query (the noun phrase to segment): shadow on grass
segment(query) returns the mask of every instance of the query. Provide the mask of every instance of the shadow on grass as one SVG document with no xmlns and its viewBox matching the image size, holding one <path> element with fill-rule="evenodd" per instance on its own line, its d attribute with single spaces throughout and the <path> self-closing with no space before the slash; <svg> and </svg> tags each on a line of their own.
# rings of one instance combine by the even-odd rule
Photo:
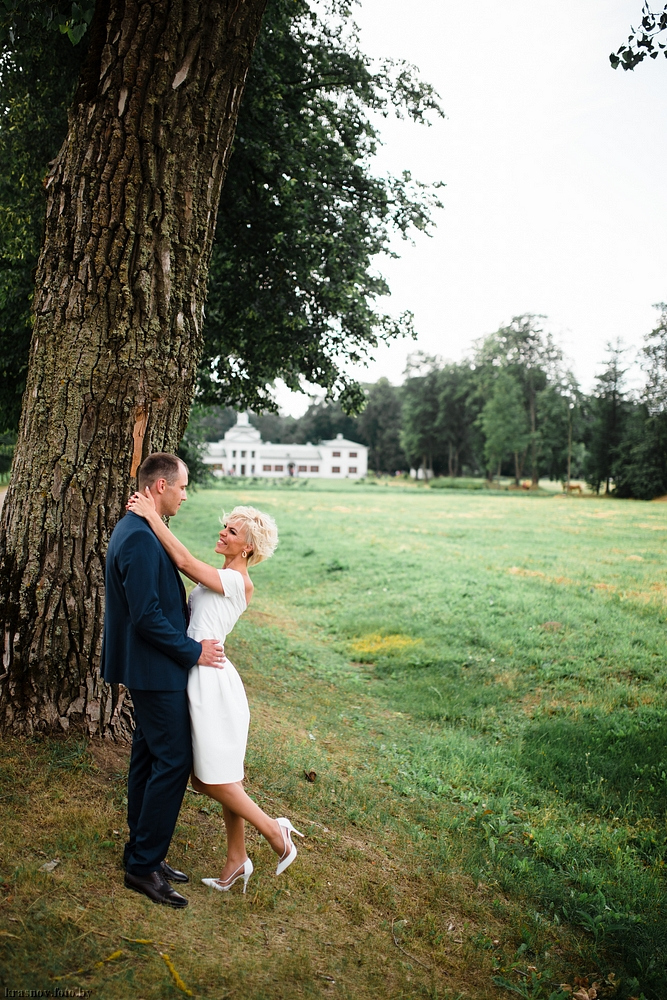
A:
<svg viewBox="0 0 667 1000">
<path fill-rule="evenodd" d="M 637 712 L 615 710 L 614 716 L 585 715 L 576 719 L 548 719 L 534 723 L 524 734 L 522 763 L 538 782 L 550 788 L 555 788 L 568 799 L 577 801 L 586 808 L 602 816 L 622 816 L 627 820 L 658 816 L 667 812 L 667 722 L 654 712 L 642 715 Z"/>
</svg>

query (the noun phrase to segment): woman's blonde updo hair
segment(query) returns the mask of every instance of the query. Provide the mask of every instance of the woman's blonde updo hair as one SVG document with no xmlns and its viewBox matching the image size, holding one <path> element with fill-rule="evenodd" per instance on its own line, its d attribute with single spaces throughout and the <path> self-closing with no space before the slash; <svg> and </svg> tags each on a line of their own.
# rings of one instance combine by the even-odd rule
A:
<svg viewBox="0 0 667 1000">
<path fill-rule="evenodd" d="M 221 524 L 225 525 L 231 520 L 237 521 L 244 525 L 247 545 L 252 546 L 252 551 L 247 560 L 247 566 L 255 565 L 268 558 L 273 554 L 278 543 L 278 533 L 275 521 L 270 515 L 260 511 L 253 507 L 240 505 L 234 508 L 231 512 L 223 514 Z"/>
</svg>

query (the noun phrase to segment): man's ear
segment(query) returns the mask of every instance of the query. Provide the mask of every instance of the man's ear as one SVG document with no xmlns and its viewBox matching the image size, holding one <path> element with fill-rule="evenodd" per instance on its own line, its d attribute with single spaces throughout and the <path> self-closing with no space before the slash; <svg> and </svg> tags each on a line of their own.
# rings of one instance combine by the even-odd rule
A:
<svg viewBox="0 0 667 1000">
<path fill-rule="evenodd" d="M 154 486 L 155 489 L 158 494 L 164 493 L 167 483 L 166 479 L 160 478 L 155 481 Z"/>
</svg>

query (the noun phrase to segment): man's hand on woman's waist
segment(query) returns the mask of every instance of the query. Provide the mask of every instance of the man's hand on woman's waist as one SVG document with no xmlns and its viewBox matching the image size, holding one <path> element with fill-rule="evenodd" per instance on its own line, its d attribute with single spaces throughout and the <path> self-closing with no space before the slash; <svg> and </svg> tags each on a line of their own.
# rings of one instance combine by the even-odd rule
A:
<svg viewBox="0 0 667 1000">
<path fill-rule="evenodd" d="M 221 669 L 224 668 L 226 658 L 224 652 L 224 647 L 217 639 L 200 639 L 202 651 L 197 664 L 202 666 L 213 667 Z"/>
</svg>

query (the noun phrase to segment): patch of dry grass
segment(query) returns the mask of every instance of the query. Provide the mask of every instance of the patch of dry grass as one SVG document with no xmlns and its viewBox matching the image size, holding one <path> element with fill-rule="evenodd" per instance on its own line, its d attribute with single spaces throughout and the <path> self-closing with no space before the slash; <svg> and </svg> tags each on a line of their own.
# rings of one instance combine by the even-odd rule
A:
<svg viewBox="0 0 667 1000">
<path fill-rule="evenodd" d="M 158 998 L 182 995 L 172 971 L 195 996 L 217 998 L 374 997 L 467 997 L 491 1000 L 506 992 L 492 983 L 492 973 L 517 946 L 517 928 L 526 915 L 487 885 L 475 883 L 455 866 L 443 871 L 435 858 L 439 835 L 425 839 L 429 809 L 423 803 L 392 801 L 374 773 L 365 738 L 342 724 L 309 740 L 308 729 L 313 713 L 328 714 L 333 700 L 339 712 L 362 710 L 369 730 L 387 729 L 387 715 L 364 693 L 351 697 L 321 681 L 309 682 L 308 692 L 281 693 L 282 712 L 275 712 L 276 688 L 245 660 L 253 714 L 253 734 L 249 757 L 247 789 L 268 812 L 290 815 L 307 836 L 296 862 L 282 878 L 274 877 L 275 859 L 267 844 L 250 828 L 247 842 L 256 867 L 247 895 L 234 891 L 225 896 L 208 891 L 198 880 L 214 874 L 226 848 L 219 806 L 188 790 L 169 859 L 190 873 L 189 906 L 183 913 L 158 906 L 124 889 L 120 864 L 124 834 L 124 792 L 128 748 L 100 741 L 85 747 L 74 740 L 3 741 L 5 795 L 1 852 L 0 948 L 3 985 L 9 989 L 90 989 L 94 998 Z M 577 947 L 555 928 L 542 929 L 542 946 L 557 956 Z M 302 780 L 302 768 L 314 762 L 318 775 L 315 785 Z M 39 872 L 42 863 L 59 858 L 54 872 Z M 243 649 L 230 646 L 230 655 L 243 658 Z M 391 712 L 399 727 L 405 721 Z"/>
</svg>

